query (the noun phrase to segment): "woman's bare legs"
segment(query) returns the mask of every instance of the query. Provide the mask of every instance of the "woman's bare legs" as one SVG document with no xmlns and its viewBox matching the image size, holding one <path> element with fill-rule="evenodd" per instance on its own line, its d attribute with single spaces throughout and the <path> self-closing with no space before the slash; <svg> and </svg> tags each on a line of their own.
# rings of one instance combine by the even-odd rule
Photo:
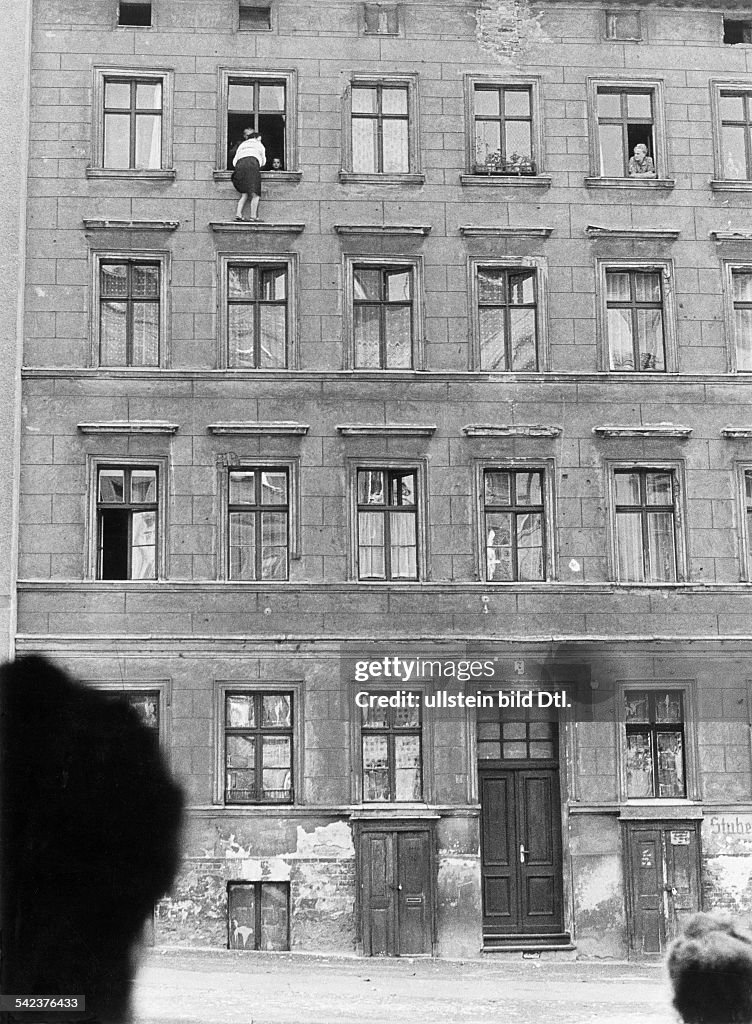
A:
<svg viewBox="0 0 752 1024">
<path fill-rule="evenodd" d="M 240 196 L 237 207 L 236 215 L 236 219 L 243 219 L 243 211 L 246 203 L 249 197 L 247 193 L 242 193 Z"/>
<path fill-rule="evenodd" d="M 258 219 L 258 208 L 260 200 L 260 195 L 255 195 L 255 194 L 250 197 L 251 206 L 250 219 L 254 220 Z"/>
</svg>

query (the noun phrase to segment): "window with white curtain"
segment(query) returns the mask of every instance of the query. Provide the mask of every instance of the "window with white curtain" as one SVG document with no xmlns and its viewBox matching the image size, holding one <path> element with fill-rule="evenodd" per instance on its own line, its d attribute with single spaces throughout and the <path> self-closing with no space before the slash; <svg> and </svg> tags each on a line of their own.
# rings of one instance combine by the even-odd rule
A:
<svg viewBox="0 0 752 1024">
<path fill-rule="evenodd" d="M 616 573 L 618 582 L 640 582 L 651 583 L 674 582 L 678 579 L 677 560 L 677 508 L 676 475 L 673 470 L 654 468 L 615 469 L 613 477 L 616 554 Z"/>
<path fill-rule="evenodd" d="M 418 580 L 418 522 L 417 469 L 359 468 L 357 472 L 357 564 L 358 578 L 362 580 Z"/>
</svg>

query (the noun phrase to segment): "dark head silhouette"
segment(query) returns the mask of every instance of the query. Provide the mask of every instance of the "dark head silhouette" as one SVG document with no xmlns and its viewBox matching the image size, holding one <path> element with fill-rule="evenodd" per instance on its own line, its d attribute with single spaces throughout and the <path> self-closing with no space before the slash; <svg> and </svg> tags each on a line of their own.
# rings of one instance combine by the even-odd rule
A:
<svg viewBox="0 0 752 1024">
<path fill-rule="evenodd" d="M 734 923 L 730 917 L 721 914 L 699 913 L 689 919 L 682 934 L 671 946 L 668 953 L 667 965 L 674 991 L 674 1005 L 686 1024 L 752 1024 L 752 934 Z"/>
</svg>

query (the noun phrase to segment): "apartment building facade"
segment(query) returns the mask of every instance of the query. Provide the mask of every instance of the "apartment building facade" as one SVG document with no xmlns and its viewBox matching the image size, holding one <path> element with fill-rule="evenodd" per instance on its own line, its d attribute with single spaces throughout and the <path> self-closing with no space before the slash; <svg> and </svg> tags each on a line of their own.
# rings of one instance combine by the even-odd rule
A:
<svg viewBox="0 0 752 1024">
<path fill-rule="evenodd" d="M 752 36 L 744 14 L 716 4 L 499 3 L 197 0 L 36 0 L 34 10 L 24 349 L 17 650 L 47 653 L 92 685 L 129 699 L 157 732 L 189 799 L 184 865 L 174 890 L 154 911 L 157 944 L 475 957 L 483 949 L 620 957 L 660 953 L 683 915 L 702 905 L 752 909 L 752 772 L 750 737 L 752 422 L 748 392 L 752 358 Z M 244 127 L 259 131 L 266 150 L 259 221 L 236 221 L 230 160 Z M 482 695 L 526 691 L 535 707 L 443 707 L 440 693 Z M 574 694 L 569 707 L 537 708 L 539 691 Z M 404 697 L 363 709 L 361 693 L 390 698 Z M 393 660 L 429 662 L 411 676 Z"/>
</svg>

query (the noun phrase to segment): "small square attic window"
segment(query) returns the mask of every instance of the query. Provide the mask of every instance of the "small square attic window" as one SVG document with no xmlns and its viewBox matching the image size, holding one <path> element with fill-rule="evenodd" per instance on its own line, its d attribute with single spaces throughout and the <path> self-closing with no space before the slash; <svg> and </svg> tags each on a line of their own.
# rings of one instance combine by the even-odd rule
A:
<svg viewBox="0 0 752 1024">
<path fill-rule="evenodd" d="M 399 7 L 391 5 L 365 3 L 364 8 L 364 28 L 365 34 L 382 35 L 399 35 Z"/>
<path fill-rule="evenodd" d="M 746 44 L 752 43 L 752 20 L 735 19 L 724 17 L 723 22 L 723 42 L 730 45 L 747 43 Z"/>
<path fill-rule="evenodd" d="M 241 2 L 239 6 L 239 31 L 247 31 L 251 32 L 270 31 L 272 27 L 271 14 L 272 16 L 271 7 L 267 6 L 252 4 L 248 4 Z"/>
<path fill-rule="evenodd" d="M 120 0 L 118 7 L 118 25 L 132 27 L 151 27 L 152 23 L 152 5 L 151 0 Z"/>
<path fill-rule="evenodd" d="M 639 41 L 641 37 L 640 13 L 635 11 L 627 12 L 608 10 L 606 14 L 606 38 L 624 41 Z"/>
</svg>

